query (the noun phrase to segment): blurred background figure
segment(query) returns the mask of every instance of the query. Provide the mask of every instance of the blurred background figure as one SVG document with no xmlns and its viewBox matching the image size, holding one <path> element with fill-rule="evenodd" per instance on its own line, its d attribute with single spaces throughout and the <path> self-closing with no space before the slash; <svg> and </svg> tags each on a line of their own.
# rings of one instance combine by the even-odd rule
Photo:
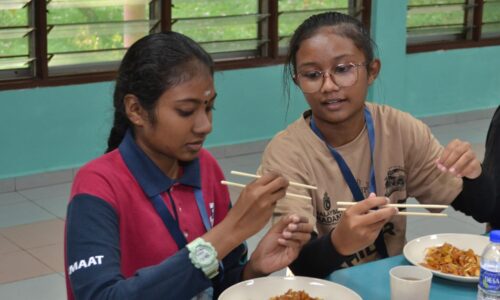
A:
<svg viewBox="0 0 500 300">
<path fill-rule="evenodd" d="M 488 131 L 486 140 L 484 161 L 483 162 L 483 167 L 486 172 L 493 178 L 495 182 L 496 192 L 496 206 L 489 225 L 487 227 L 487 231 L 490 231 L 492 227 L 495 229 L 500 229 L 500 105 L 496 110 L 492 118 Z"/>
</svg>

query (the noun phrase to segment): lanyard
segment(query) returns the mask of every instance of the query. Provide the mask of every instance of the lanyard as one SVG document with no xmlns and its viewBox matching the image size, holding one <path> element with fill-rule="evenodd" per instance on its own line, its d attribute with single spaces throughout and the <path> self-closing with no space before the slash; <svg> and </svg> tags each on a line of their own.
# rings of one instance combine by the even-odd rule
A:
<svg viewBox="0 0 500 300">
<path fill-rule="evenodd" d="M 335 159 L 346 182 L 355 200 L 360 201 L 364 199 L 364 196 L 355 178 L 347 164 L 338 151 L 334 147 L 327 143 L 323 135 L 315 123 L 312 115 L 310 124 L 311 128 L 316 135 L 325 142 L 325 143 L 332 155 Z M 367 128 L 370 148 L 370 155 L 371 161 L 369 189 L 370 193 L 376 193 L 376 185 L 374 169 L 374 155 L 375 137 L 373 121 L 370 111 L 365 106 L 364 112 L 365 120 Z M 382 233 L 380 233 L 375 242 L 377 249 L 382 257 L 388 257 L 387 250 L 383 238 Z"/>
<path fill-rule="evenodd" d="M 334 147 L 327 143 L 325 138 L 316 125 L 312 116 L 310 124 L 311 128 L 316 135 L 323 140 L 334 158 L 338 164 L 345 181 L 348 185 L 355 200 L 360 201 L 365 198 L 350 169 L 345 161 L 340 154 Z M 374 128 L 372 119 L 371 114 L 367 108 L 365 108 L 364 112 L 368 133 L 370 148 L 370 156 L 371 160 L 370 175 L 369 191 L 375 193 L 376 193 L 375 176 L 374 171 L 373 156 L 375 140 Z"/>
<path fill-rule="evenodd" d="M 178 220 L 175 220 L 165 204 L 160 194 L 158 194 L 150 198 L 150 199 L 155 209 L 161 218 L 163 222 L 174 239 L 179 249 L 182 249 L 187 243 L 187 241 L 179 226 Z M 194 188 L 194 192 L 199 212 L 202 218 L 205 229 L 208 231 L 211 229 L 211 225 L 206 209 L 201 189 L 197 188 Z M 169 195 L 170 199 L 171 197 L 170 193 Z M 175 209 L 174 205 L 172 209 Z"/>
</svg>

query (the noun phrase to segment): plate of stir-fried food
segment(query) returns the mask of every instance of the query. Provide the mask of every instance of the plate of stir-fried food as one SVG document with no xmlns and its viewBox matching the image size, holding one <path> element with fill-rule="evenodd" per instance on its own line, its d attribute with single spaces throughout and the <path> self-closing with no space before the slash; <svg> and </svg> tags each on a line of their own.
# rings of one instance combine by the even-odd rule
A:
<svg viewBox="0 0 500 300">
<path fill-rule="evenodd" d="M 465 234 L 450 234 L 438 234 L 421 237 L 413 240 L 407 243 L 403 250 L 404 255 L 412 264 L 426 268 L 433 272 L 436 276 L 462 282 L 478 282 L 480 269 L 480 256 L 485 247 L 488 245 L 488 237 L 479 235 Z"/>
<path fill-rule="evenodd" d="M 297 276 L 293 277 L 281 277 L 269 276 L 245 281 L 232 286 L 227 289 L 219 296 L 218 300 L 334 300 L 338 299 L 347 300 L 361 300 L 362 298 L 356 293 L 350 289 L 339 284 L 324 280 L 314 278 Z"/>
</svg>

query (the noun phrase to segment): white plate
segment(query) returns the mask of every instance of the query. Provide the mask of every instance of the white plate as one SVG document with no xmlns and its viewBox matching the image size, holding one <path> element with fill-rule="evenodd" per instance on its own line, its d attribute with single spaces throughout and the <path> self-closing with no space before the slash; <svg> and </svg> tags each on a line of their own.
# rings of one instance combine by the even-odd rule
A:
<svg viewBox="0 0 500 300">
<path fill-rule="evenodd" d="M 289 289 L 296 291 L 303 290 L 311 296 L 326 300 L 342 299 L 343 300 L 363 300 L 360 296 L 350 289 L 339 284 L 324 280 L 315 278 L 295 276 L 296 277 L 277 277 L 269 276 L 245 281 L 232 286 L 227 289 L 220 295 L 219 300 L 264 300 L 284 294 Z"/>
<path fill-rule="evenodd" d="M 437 234 L 420 237 L 413 240 L 407 243 L 403 250 L 404 257 L 413 264 L 425 268 L 427 267 L 419 265 L 424 261 L 426 250 L 427 248 L 440 246 L 446 242 L 462 250 L 472 249 L 477 255 L 481 255 L 484 249 L 488 244 L 490 239 L 486 236 L 467 234 L 459 234 L 448 233 L 444 234 Z M 434 273 L 434 275 L 456 281 L 467 282 L 478 282 L 478 276 L 461 276 L 443 273 L 438 271 L 427 268 Z"/>
</svg>

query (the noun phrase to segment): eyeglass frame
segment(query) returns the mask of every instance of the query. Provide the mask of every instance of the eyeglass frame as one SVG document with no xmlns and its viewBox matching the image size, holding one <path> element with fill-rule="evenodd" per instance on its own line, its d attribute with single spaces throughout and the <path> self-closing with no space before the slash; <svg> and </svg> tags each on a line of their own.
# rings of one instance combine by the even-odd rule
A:
<svg viewBox="0 0 500 300">
<path fill-rule="evenodd" d="M 358 71 L 358 67 L 363 66 L 367 66 L 370 64 L 367 62 L 363 62 L 359 63 L 349 62 L 350 63 L 342 64 L 338 64 L 335 66 L 335 70 L 338 66 L 345 65 L 343 66 L 349 65 L 356 69 L 356 78 L 351 85 L 339 85 L 334 78 L 335 74 L 335 72 L 325 71 L 315 71 L 313 72 L 317 72 L 321 75 L 322 79 L 321 85 L 319 85 L 319 88 L 315 91 L 309 92 L 305 92 L 300 85 L 298 77 L 301 76 L 305 76 L 302 74 L 306 72 L 297 72 L 297 73 L 293 75 L 294 80 L 302 91 L 302 92 L 307 93 L 313 93 L 317 92 L 321 89 L 325 82 L 326 75 L 328 75 L 332 81 L 333 82 L 340 88 L 344 88 L 352 86 L 356 83 L 359 77 Z"/>
</svg>

